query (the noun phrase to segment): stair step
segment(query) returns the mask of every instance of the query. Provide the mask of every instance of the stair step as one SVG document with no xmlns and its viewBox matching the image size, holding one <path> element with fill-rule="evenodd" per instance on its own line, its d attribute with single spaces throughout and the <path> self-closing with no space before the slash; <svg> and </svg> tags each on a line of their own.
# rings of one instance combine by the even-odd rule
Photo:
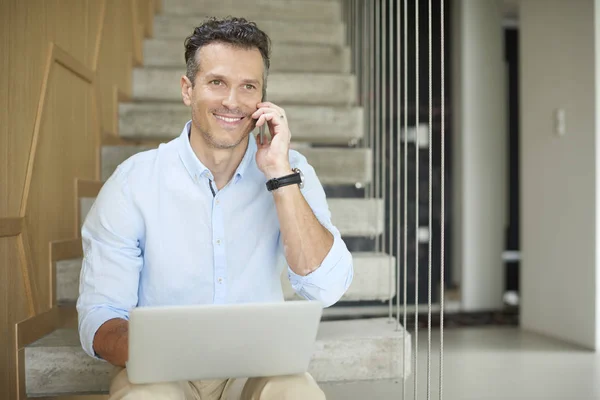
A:
<svg viewBox="0 0 600 400">
<path fill-rule="evenodd" d="M 395 324 L 389 324 L 386 319 L 367 319 L 361 320 L 321 322 L 313 356 L 308 371 L 320 382 L 365 380 L 399 378 L 403 376 L 401 367 L 402 348 L 403 342 L 405 347 L 405 356 L 410 358 L 410 335 L 395 331 Z M 110 364 L 93 359 L 84 353 L 81 347 L 77 331 L 70 329 L 59 329 L 25 348 L 26 389 L 28 396 L 44 396 L 60 394 L 99 393 L 106 393 L 115 370 Z"/>
<path fill-rule="evenodd" d="M 341 21 L 341 4 L 337 1 L 307 0 L 298 1 L 288 0 L 255 0 L 251 2 L 235 0 L 200 0 L 196 1 L 182 0 L 163 0 L 163 10 L 166 15 L 190 15 L 195 16 L 198 22 L 198 17 L 213 16 L 218 17 L 235 16 L 244 17 L 251 20 L 265 18 L 265 16 L 277 21 L 303 21 L 308 22 L 317 21 L 330 23 Z"/>
<path fill-rule="evenodd" d="M 85 353 L 81 347 L 77 330 L 71 329 L 59 329 L 26 347 L 25 352 L 26 389 L 28 396 L 36 396 L 58 394 L 96 393 L 108 391 L 110 382 L 116 369 L 108 363 L 92 359 Z"/>
<path fill-rule="evenodd" d="M 395 274 L 390 281 L 390 267 L 395 262 L 395 258 L 386 254 L 360 252 L 362 253 L 353 253 L 354 267 L 354 277 L 352 285 L 342 299 L 342 301 L 373 300 L 387 300 L 395 294 L 394 289 L 390 297 L 390 282 L 395 282 Z M 83 259 L 60 260 L 56 263 L 56 274 L 57 300 L 59 304 L 74 304 L 77 300 L 79 293 L 79 278 Z M 282 277 L 282 285 L 286 300 L 291 300 L 299 298 L 292 289 L 285 271 Z"/>
<path fill-rule="evenodd" d="M 346 27 L 342 22 L 296 21 L 270 20 L 256 20 L 257 26 L 267 34 L 271 40 L 273 47 L 283 44 L 303 44 L 343 46 L 345 42 Z M 154 39 L 174 39 L 178 44 L 178 48 L 183 52 L 185 38 L 192 34 L 195 27 L 201 24 L 203 19 L 187 15 L 187 16 L 162 15 L 155 17 L 154 30 Z"/>
<path fill-rule="evenodd" d="M 328 204 L 330 209 L 332 222 L 338 229 L 342 236 L 376 236 L 383 233 L 384 205 L 384 201 L 380 199 L 333 198 L 328 200 Z M 86 215 L 82 206 L 81 221 L 85 221 Z M 81 198 L 86 200 L 82 200 L 92 204 L 91 198 Z"/>
<path fill-rule="evenodd" d="M 56 297 L 58 304 L 74 304 L 77 300 L 79 293 L 80 274 L 82 265 L 82 258 L 62 260 L 56 262 Z"/>
<path fill-rule="evenodd" d="M 274 73 L 269 75 L 268 82 L 268 99 L 275 103 L 305 105 L 328 105 L 349 106 L 355 104 L 356 94 L 356 79 L 353 75 L 343 74 L 309 73 Z M 182 102 L 180 80 L 186 70 L 182 68 L 139 68 L 134 70 L 133 77 L 133 98 L 137 100 L 156 101 Z"/>
<path fill-rule="evenodd" d="M 331 218 L 333 223 L 339 230 L 343 236 L 376 236 L 383 233 L 384 209 L 384 201 L 381 199 L 372 199 L 332 198 L 327 200 L 332 216 Z"/>
<path fill-rule="evenodd" d="M 358 183 L 365 184 L 370 182 L 372 174 L 371 172 L 372 166 L 370 149 L 362 148 L 307 148 L 298 149 L 307 159 L 314 168 L 318 177 L 322 184 L 351 185 Z M 133 155 L 139 152 L 148 150 L 152 148 L 147 146 L 102 146 L 102 180 L 105 182 L 121 163 Z"/>
<path fill-rule="evenodd" d="M 358 107 L 296 106 L 277 104 L 285 109 L 294 142 L 308 142 L 322 144 L 348 144 L 363 138 L 363 109 Z M 191 110 L 183 104 L 167 103 L 124 103 L 119 105 L 119 135 L 125 138 L 157 140 L 170 139 L 178 136 L 181 132 L 185 123 L 191 119 Z"/>
<path fill-rule="evenodd" d="M 279 72 L 313 72 L 336 73 L 350 73 L 350 50 L 347 46 L 331 45 L 323 45 L 307 43 L 275 43 L 272 48 L 270 73 Z M 144 41 L 144 67 L 162 67 L 185 68 L 184 50 L 181 40 L 167 39 L 154 39 Z"/>
</svg>

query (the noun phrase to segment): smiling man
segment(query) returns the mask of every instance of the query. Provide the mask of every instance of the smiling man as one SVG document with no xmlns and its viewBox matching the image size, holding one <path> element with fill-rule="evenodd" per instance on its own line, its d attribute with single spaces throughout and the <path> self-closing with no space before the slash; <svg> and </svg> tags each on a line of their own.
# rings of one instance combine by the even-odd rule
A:
<svg viewBox="0 0 600 400">
<path fill-rule="evenodd" d="M 269 66 L 270 39 L 254 24 L 243 19 L 230 18 L 222 20 L 210 19 L 196 29 L 185 41 L 187 74 L 180 79 L 183 102 L 191 109 L 191 117 L 178 138 L 153 150 L 135 155 L 120 165 L 102 189 L 84 224 L 82 231 L 84 253 L 78 302 L 79 330 L 83 348 L 91 356 L 123 368 L 128 358 L 128 312 L 134 307 L 201 304 L 222 304 L 284 301 L 280 278 L 284 267 L 295 291 L 306 299 L 320 300 L 326 307 L 338 301 L 350 285 L 353 276 L 352 257 L 331 220 L 325 194 L 314 170 L 302 155 L 289 149 L 291 135 L 285 110 L 271 102 L 264 102 Z M 131 384 L 124 369 L 112 380 L 110 399 L 225 399 L 234 379 L 142 385 Z M 324 395 L 309 373 L 298 376 L 249 379 L 243 388 L 242 399 L 323 399 Z M 272 139 L 262 143 L 250 132 L 263 125 L 268 126 Z"/>
</svg>

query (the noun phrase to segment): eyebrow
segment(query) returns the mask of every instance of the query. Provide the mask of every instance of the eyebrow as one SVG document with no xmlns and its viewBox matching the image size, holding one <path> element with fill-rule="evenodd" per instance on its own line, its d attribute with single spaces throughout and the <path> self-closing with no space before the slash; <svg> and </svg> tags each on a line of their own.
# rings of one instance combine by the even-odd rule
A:
<svg viewBox="0 0 600 400">
<path fill-rule="evenodd" d="M 261 83 L 257 80 L 253 79 L 246 79 L 242 81 L 244 82 L 242 83 L 247 84 L 253 84 L 257 86 L 261 85 L 259 84 Z"/>
</svg>

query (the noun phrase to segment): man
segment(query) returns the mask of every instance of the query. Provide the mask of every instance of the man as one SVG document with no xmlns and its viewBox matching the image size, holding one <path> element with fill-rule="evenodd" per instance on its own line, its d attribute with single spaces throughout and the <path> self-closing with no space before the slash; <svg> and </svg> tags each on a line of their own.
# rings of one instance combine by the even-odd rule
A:
<svg viewBox="0 0 600 400">
<path fill-rule="evenodd" d="M 352 259 L 337 229 L 332 225 L 324 191 L 313 169 L 299 153 L 289 150 L 291 135 L 285 110 L 271 102 L 264 102 L 269 64 L 270 40 L 256 25 L 243 19 L 229 18 L 223 20 L 211 19 L 195 29 L 185 41 L 187 74 L 180 79 L 183 102 L 191 108 L 192 119 L 185 126 L 180 137 L 154 150 L 135 155 L 120 165 L 102 189 L 84 224 L 82 231 L 84 258 L 80 281 L 80 294 L 77 305 L 82 346 L 89 355 L 123 368 L 128 357 L 128 311 L 139 306 L 283 301 L 280 275 L 285 262 L 292 286 L 302 297 L 321 301 L 326 307 L 337 302 L 350 285 L 353 276 Z M 122 369 L 111 384 L 111 399 L 168 398 L 224 399 L 234 379 L 133 386 Z M 242 399 L 321 399 L 325 396 L 309 374 L 299 376 L 250 379 L 243 388 Z M 262 142 L 251 134 L 254 127 L 268 126 L 273 138 Z M 286 177 L 290 184 L 278 184 L 272 179 Z"/>
</svg>

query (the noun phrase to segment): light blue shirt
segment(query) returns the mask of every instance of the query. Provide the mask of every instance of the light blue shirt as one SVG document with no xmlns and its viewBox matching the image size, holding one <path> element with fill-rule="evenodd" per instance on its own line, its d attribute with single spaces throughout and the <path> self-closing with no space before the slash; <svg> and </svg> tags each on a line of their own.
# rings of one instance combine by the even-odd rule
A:
<svg viewBox="0 0 600 400">
<path fill-rule="evenodd" d="M 188 121 L 180 137 L 155 149 L 137 154 L 122 163 L 103 186 L 83 225 L 82 238 L 84 255 L 80 280 L 80 292 L 77 304 L 80 338 L 84 351 L 96 358 L 92 345 L 95 332 L 107 320 L 115 318 L 128 319 L 129 310 L 139 306 L 153 306 L 284 301 L 280 277 L 286 266 L 279 223 L 272 193 L 266 190 L 264 174 L 258 169 L 255 158 L 257 147 L 251 134 L 246 152 L 231 181 L 218 191 L 210 170 L 201 163 L 191 148 L 188 136 L 190 125 Z M 307 276 L 298 276 L 287 266 L 287 274 L 294 290 L 304 298 L 321 302 L 327 307 L 338 301 L 348 288 L 353 278 L 352 258 L 336 227 L 332 224 L 325 194 L 314 170 L 300 153 L 290 150 L 290 165 L 303 171 L 305 183 L 302 193 L 321 224 L 334 235 L 333 246 L 318 269 Z"/>
</svg>

